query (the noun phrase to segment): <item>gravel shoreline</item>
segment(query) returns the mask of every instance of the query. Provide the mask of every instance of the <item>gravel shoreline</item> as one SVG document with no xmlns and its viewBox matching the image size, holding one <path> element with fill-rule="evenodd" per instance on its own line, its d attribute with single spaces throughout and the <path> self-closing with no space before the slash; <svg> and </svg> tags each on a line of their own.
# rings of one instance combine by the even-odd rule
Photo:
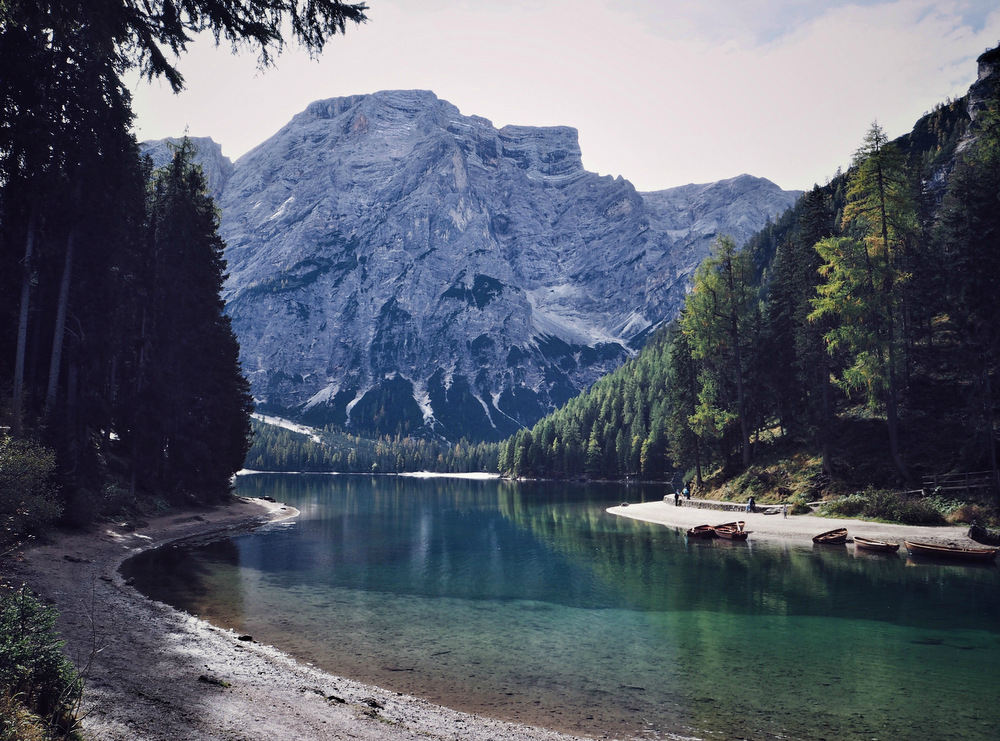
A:
<svg viewBox="0 0 1000 741">
<path fill-rule="evenodd" d="M 474 741 L 570 741 L 579 737 L 450 710 L 424 701 L 321 672 L 281 652 L 144 597 L 125 582 L 117 570 L 123 560 L 143 550 L 187 538 L 252 529 L 267 522 L 295 516 L 296 510 L 258 500 L 242 500 L 235 504 L 154 519 L 137 529 L 108 525 L 87 533 L 73 533 L 0 561 L 3 576 L 13 584 L 25 583 L 60 611 L 58 627 L 68 655 L 85 674 L 85 693 L 80 715 L 86 738 L 108 741 L 223 739 L 227 740 L 358 739 L 368 741 L 467 739 Z"/>
<path fill-rule="evenodd" d="M 850 538 L 856 535 L 868 538 L 900 542 L 900 553 L 905 554 L 904 540 L 927 542 L 965 547 L 983 547 L 968 537 L 968 526 L 914 526 L 882 523 L 854 519 L 821 517 L 813 515 L 799 515 L 765 514 L 761 512 L 727 511 L 709 508 L 709 501 L 683 500 L 680 507 L 669 501 L 658 501 L 614 506 L 606 510 L 611 514 L 683 529 L 703 524 L 715 525 L 736 520 L 744 520 L 751 539 L 785 540 L 811 543 L 812 536 L 837 528 L 846 527 Z"/>
</svg>

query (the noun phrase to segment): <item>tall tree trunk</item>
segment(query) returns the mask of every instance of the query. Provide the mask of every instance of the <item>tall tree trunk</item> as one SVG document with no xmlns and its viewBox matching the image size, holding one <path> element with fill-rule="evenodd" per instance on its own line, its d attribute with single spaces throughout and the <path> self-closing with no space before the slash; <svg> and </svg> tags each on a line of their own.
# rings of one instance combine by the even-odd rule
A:
<svg viewBox="0 0 1000 741">
<path fill-rule="evenodd" d="M 822 469 L 829 476 L 833 476 L 833 468 L 830 442 L 831 432 L 831 426 L 830 381 L 829 354 L 823 350 L 819 356 L 821 360 L 821 376 L 820 380 L 821 386 L 821 407 L 820 436 L 822 460 Z"/>
<path fill-rule="evenodd" d="M 15 438 L 22 436 L 23 394 L 27 330 L 30 304 L 32 265 L 37 219 L 37 207 L 32 205 L 29 218 L 25 246 L 25 254 L 22 268 L 22 283 L 17 334 L 12 400 L 12 433 Z"/>
<path fill-rule="evenodd" d="M 891 461 L 904 482 L 910 480 L 910 474 L 901 456 L 899 440 L 898 401 L 897 383 L 894 369 L 889 370 L 889 385 L 886 402 L 887 420 Z"/>
<path fill-rule="evenodd" d="M 997 443 L 994 422 L 994 406 L 990 373 L 989 355 L 985 350 L 982 355 L 982 373 L 984 421 L 986 428 L 986 434 L 993 484 L 996 489 L 998 497 L 1000 497 L 1000 466 L 998 466 Z"/>
<path fill-rule="evenodd" d="M 694 443 L 695 462 L 696 474 L 696 483 L 700 490 L 703 486 L 703 478 L 700 451 L 700 443 L 696 436 Z"/>
<path fill-rule="evenodd" d="M 55 324 L 54 330 L 47 389 L 44 408 L 46 418 L 50 417 L 54 410 L 58 391 L 61 361 L 64 341 L 66 318 L 68 307 L 76 238 L 76 229 L 74 225 L 70 230 L 67 240 L 62 277 L 60 286 Z"/>
<path fill-rule="evenodd" d="M 737 391 L 737 400 L 739 411 L 739 421 L 742 451 L 742 465 L 744 470 L 748 469 L 751 461 L 751 446 L 745 388 L 742 367 L 742 360 L 738 342 L 739 338 L 734 328 L 734 357 Z M 733 323 L 735 328 L 736 322 L 734 317 Z"/>
</svg>

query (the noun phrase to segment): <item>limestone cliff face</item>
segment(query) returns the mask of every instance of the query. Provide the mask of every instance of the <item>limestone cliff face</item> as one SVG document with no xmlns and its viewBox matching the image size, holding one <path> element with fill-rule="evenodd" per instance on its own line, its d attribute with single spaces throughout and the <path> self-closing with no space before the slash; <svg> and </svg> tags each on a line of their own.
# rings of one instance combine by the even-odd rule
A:
<svg viewBox="0 0 1000 741">
<path fill-rule="evenodd" d="M 314 102 L 274 136 L 237 161 L 219 196 L 229 272 L 225 299 L 242 347 L 243 366 L 261 407 L 315 423 L 336 422 L 365 433 L 428 430 L 450 439 L 496 439 L 534 421 L 622 363 L 653 329 L 679 311 L 692 273 L 716 235 L 726 233 L 743 240 L 792 204 L 799 193 L 785 192 L 766 180 L 744 176 L 717 183 L 641 194 L 627 181 L 584 171 L 576 130 L 566 127 L 494 127 L 487 119 L 462 115 L 457 108 L 425 91 L 393 91 Z"/>
<path fill-rule="evenodd" d="M 995 95 L 1000 79 L 1000 46 L 988 50 L 977 59 L 977 79 L 969 89 L 968 113 L 974 124 L 979 112 L 985 109 L 987 101 Z"/>
</svg>

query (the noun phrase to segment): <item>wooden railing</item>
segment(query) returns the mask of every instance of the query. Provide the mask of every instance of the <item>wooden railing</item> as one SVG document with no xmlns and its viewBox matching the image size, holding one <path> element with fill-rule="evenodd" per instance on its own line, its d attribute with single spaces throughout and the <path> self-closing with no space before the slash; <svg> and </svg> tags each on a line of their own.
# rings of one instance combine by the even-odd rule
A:
<svg viewBox="0 0 1000 741">
<path fill-rule="evenodd" d="M 925 492 L 937 490 L 946 491 L 963 491 L 970 492 L 977 489 L 990 489 L 1000 486 L 1000 480 L 996 471 L 980 471 L 974 472 L 943 474 L 938 474 L 922 477 L 922 487 Z"/>
</svg>

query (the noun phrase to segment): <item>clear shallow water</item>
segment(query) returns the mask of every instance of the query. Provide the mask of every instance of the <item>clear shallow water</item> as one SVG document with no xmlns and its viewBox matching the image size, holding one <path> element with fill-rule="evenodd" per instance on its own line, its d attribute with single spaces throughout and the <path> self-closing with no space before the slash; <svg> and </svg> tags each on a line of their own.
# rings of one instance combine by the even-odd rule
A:
<svg viewBox="0 0 1000 741">
<path fill-rule="evenodd" d="M 579 733 L 656 738 L 675 732 L 704 738 L 885 739 L 893 738 L 996 739 L 999 726 L 1000 569 L 908 563 L 903 556 L 854 557 L 854 549 L 762 543 L 688 542 L 681 531 L 607 515 L 603 509 L 619 502 L 661 499 L 661 488 L 349 476 L 256 475 L 239 479 L 239 494 L 274 497 L 302 511 L 297 520 L 226 540 L 149 551 L 124 567 L 144 593 L 280 648 L 329 671 L 473 712 Z"/>
</svg>

